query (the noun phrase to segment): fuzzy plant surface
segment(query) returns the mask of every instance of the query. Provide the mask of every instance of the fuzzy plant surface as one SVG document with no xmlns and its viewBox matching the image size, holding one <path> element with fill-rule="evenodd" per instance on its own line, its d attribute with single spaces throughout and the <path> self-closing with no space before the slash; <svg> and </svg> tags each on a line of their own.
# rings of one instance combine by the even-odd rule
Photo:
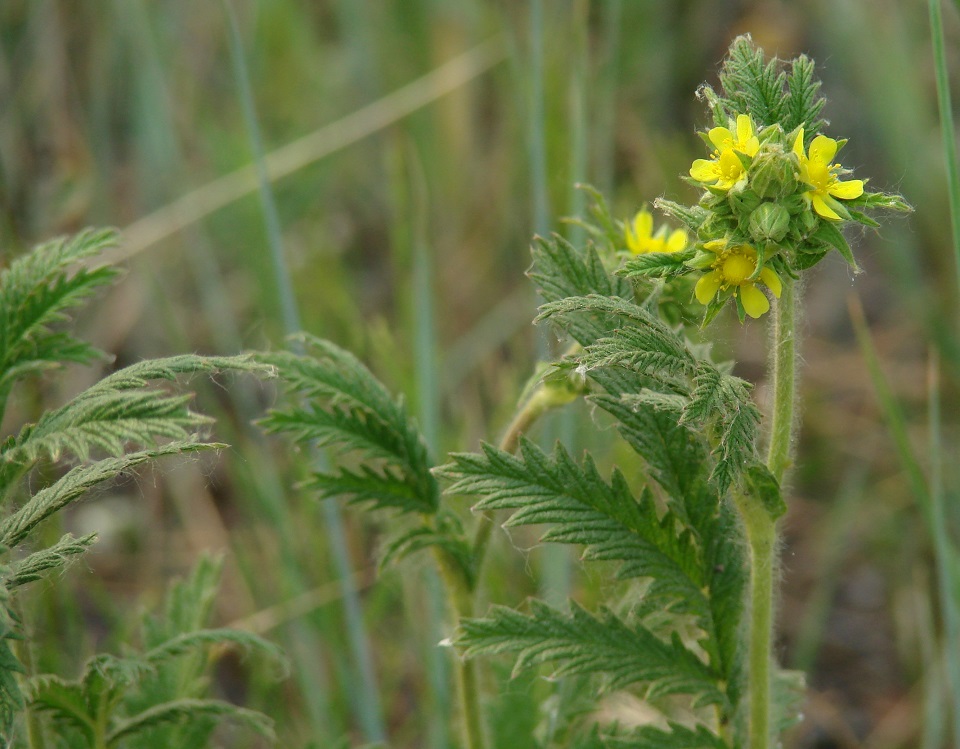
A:
<svg viewBox="0 0 960 749">
<path fill-rule="evenodd" d="M 191 396 L 158 387 L 155 383 L 193 374 L 234 370 L 268 376 L 270 369 L 248 357 L 211 357 L 185 355 L 139 362 L 114 372 L 60 406 L 43 412 L 36 422 L 19 424 L 0 444 L 0 735 L 11 746 L 42 746 L 47 723 L 40 713 L 74 727 L 62 746 L 95 748 L 156 745 L 143 742 L 144 732 L 162 724 L 209 724 L 213 719 L 234 716 L 268 733 L 268 720 L 231 705 L 197 698 L 191 690 L 160 695 L 161 676 L 188 652 L 220 642 L 233 642 L 273 652 L 275 648 L 256 638 L 220 630 L 203 630 L 198 624 L 206 614 L 215 568 L 202 564 L 190 583 L 199 597 L 186 607 L 170 611 L 162 626 L 145 625 L 144 652 L 129 656 L 98 655 L 89 661 L 82 676 L 75 680 L 30 672 L 22 656 L 29 652 L 29 633 L 21 627 L 18 598 L 29 593 L 28 585 L 63 567 L 96 542 L 96 533 L 76 538 L 68 533 L 50 546 L 39 541 L 43 524 L 105 483 L 163 457 L 226 447 L 203 436 L 212 420 L 190 409 Z M 106 355 L 70 332 L 71 317 L 99 290 L 114 281 L 120 272 L 111 266 L 91 267 L 90 261 L 119 239 L 113 230 L 90 230 L 50 241 L 13 260 L 0 274 L 0 419 L 18 385 L 28 378 L 49 374 L 67 363 L 88 364 Z M 193 740 L 177 746 L 206 746 Z M 150 690 L 138 687 L 150 681 Z"/>
<path fill-rule="evenodd" d="M 354 356 L 326 341 L 308 338 L 302 352 L 264 355 L 296 395 L 263 422 L 269 430 L 331 447 L 350 459 L 317 472 L 311 481 L 322 497 L 342 496 L 391 515 L 385 560 L 431 548 L 444 575 L 455 620 L 462 747 L 477 749 L 491 745 L 474 658 L 510 656 L 515 677 L 546 669 L 556 687 L 548 698 L 552 730 L 505 738 L 526 746 L 637 749 L 770 749 L 799 717 L 803 675 L 778 668 L 771 649 L 779 521 L 786 509 L 783 486 L 791 461 L 795 382 L 797 279 L 834 249 L 857 268 L 841 227 L 850 222 L 876 227 L 868 209 L 910 210 L 900 196 L 870 191 L 834 159 L 844 142 L 825 135 L 824 102 L 811 60 L 769 61 L 747 36 L 735 39 L 719 74 L 720 87 L 699 90 L 714 124 L 702 135 L 709 153 L 694 162 L 685 178 L 702 191 L 695 206 L 659 200 L 657 206 L 683 228 L 656 227 L 646 208 L 626 222 L 612 216 L 601 195 L 592 189 L 592 216 L 578 221 L 587 240 L 578 247 L 558 236 L 534 239 L 532 279 L 543 301 L 536 322 L 552 325 L 571 341 L 566 355 L 541 369 L 500 444 L 453 454 L 436 468 L 410 415 Z M 480 617 L 473 613 L 492 527 L 545 526 L 541 542 L 576 546 L 583 564 L 616 579 L 602 604 L 589 608 L 574 600 L 561 607 L 533 599 L 518 607 L 494 604 Z M 560 442 L 547 450 L 523 435 L 544 411 L 581 397 L 610 418 L 636 458 L 604 472 L 590 454 L 572 455 Z M 729 305 L 743 324 L 773 311 L 772 408 L 765 416 L 754 401 L 752 384 L 732 374 L 732 365 L 711 357 L 709 323 Z M 476 497 L 474 528 L 458 512 L 464 497 Z M 642 704 L 644 710 L 610 709 L 610 704 Z"/>
</svg>

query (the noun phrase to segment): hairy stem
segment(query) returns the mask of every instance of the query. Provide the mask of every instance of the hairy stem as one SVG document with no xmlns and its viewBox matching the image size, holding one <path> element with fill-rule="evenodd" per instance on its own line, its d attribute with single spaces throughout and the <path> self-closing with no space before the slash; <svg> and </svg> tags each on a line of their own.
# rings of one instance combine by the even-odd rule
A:
<svg viewBox="0 0 960 749">
<path fill-rule="evenodd" d="M 736 497 L 737 504 L 745 526 L 750 554 L 749 656 L 749 749 L 767 749 L 771 744 L 771 683 L 774 594 L 774 578 L 777 565 L 777 536 L 776 521 L 758 497 L 744 494 Z M 795 322 L 796 291 L 793 280 L 786 279 L 775 312 L 775 333 L 771 360 L 774 395 L 767 466 L 778 482 L 782 482 L 789 465 L 794 421 L 796 337 Z"/>
<path fill-rule="evenodd" d="M 750 604 L 748 673 L 749 677 L 749 749 L 766 749 L 770 746 L 771 720 L 771 682 L 774 576 L 777 542 L 775 522 L 762 502 L 754 496 L 742 495 L 737 497 L 737 505 L 745 524 L 750 552 Z"/>
<path fill-rule="evenodd" d="M 485 749 L 486 743 L 480 696 L 479 674 L 475 661 L 455 658 L 457 692 L 463 740 L 463 749 Z M 443 550 L 437 550 L 436 557 L 440 574 L 446 588 L 455 622 L 474 614 L 474 592 L 457 565 L 447 555 Z"/>
<path fill-rule="evenodd" d="M 774 399 L 767 465 L 777 481 L 782 483 L 784 475 L 790 464 L 790 454 L 794 421 L 795 369 L 796 346 L 795 337 L 795 282 L 785 278 L 781 295 L 776 307 L 774 347 L 772 358 L 772 368 Z"/>
</svg>

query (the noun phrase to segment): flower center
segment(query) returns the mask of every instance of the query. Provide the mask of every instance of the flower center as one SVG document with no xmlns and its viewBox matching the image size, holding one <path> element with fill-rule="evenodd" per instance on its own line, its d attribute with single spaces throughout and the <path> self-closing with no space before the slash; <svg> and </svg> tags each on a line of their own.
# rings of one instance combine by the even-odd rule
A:
<svg viewBox="0 0 960 749">
<path fill-rule="evenodd" d="M 728 149 L 722 152 L 718 161 L 719 171 L 721 176 L 724 180 L 733 182 L 739 178 L 743 171 L 743 166 L 739 159 L 733 151 Z"/>
<path fill-rule="evenodd" d="M 826 191 L 831 183 L 836 180 L 835 176 L 831 174 L 829 167 L 825 164 L 812 162 L 807 164 L 807 170 L 810 183 L 820 192 Z"/>
<path fill-rule="evenodd" d="M 725 282 L 730 285 L 739 286 L 751 276 L 756 269 L 756 260 L 740 252 L 733 251 L 723 260 L 721 271 Z"/>
</svg>

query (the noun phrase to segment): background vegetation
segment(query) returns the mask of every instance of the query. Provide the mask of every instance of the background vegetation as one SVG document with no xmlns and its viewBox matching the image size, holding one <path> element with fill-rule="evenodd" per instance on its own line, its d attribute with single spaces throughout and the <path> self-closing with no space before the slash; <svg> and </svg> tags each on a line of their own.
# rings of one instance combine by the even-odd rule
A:
<svg viewBox="0 0 960 749">
<path fill-rule="evenodd" d="M 928 21 L 924 3 L 887 0 L 722 1 L 545 0 L 235 0 L 236 37 L 221 2 L 120 0 L 3 0 L 0 11 L 0 265 L 38 241 L 91 224 L 124 228 L 126 277 L 82 319 L 82 334 L 116 357 L 109 367 L 179 352 L 218 354 L 281 346 L 293 299 L 275 284 L 270 248 L 282 245 L 303 327 L 357 352 L 385 382 L 408 396 L 436 450 L 472 449 L 504 428 L 539 355 L 555 342 L 529 325 L 537 302 L 525 274 L 531 234 L 557 229 L 577 239 L 556 217 L 583 213 L 585 198 L 572 184 L 586 180 L 607 193 L 622 218 L 674 186 L 703 148 L 693 131 L 707 120 L 693 90 L 711 77 L 731 38 L 747 30 L 768 53 L 788 58 L 805 51 L 817 60 L 833 136 L 850 138 L 843 162 L 879 188 L 899 191 L 917 208 L 914 215 L 853 239 L 863 274 L 854 278 L 838 256 L 819 266 L 806 290 L 802 380 L 803 428 L 786 529 L 780 653 L 785 664 L 810 670 L 806 721 L 792 735 L 794 747 L 940 747 L 948 715 L 937 628 L 936 562 L 915 479 L 945 490 L 951 530 L 957 527 L 957 385 L 960 380 L 960 319 Z M 437 713 L 447 709 L 435 582 L 415 561 L 375 582 L 379 528 L 351 513 L 333 516 L 296 484 L 310 461 L 249 426 L 275 398 L 246 380 L 224 389 L 198 382 L 202 410 L 219 416 L 215 435 L 233 449 L 161 469 L 85 502 L 49 534 L 99 532 L 101 541 L 80 564 L 30 597 L 25 621 L 38 639 L 38 668 L 74 676 L 92 651 L 117 648 L 140 623 L 139 608 L 161 600 L 170 577 L 187 572 L 205 550 L 228 552 L 214 623 L 250 629 L 282 645 L 295 665 L 283 683 L 228 657 L 218 663 L 217 691 L 274 717 L 283 746 L 359 744 L 386 733 L 394 747 L 450 745 Z M 611 581 L 587 577 L 563 552 L 533 550 L 534 532 L 495 533 L 487 597 L 512 603 L 537 590 L 586 602 Z M 747 380 L 763 377 L 764 323 L 740 326 L 725 312 L 709 332 Z M 79 367 L 68 377 L 20 390 L 3 423 L 32 419 L 90 384 L 101 372 Z M 572 450 L 616 442 L 610 433 L 583 437 L 594 413 L 575 406 L 534 433 L 541 440 L 563 437 Z M 860 298 L 893 400 L 881 406 L 847 310 L 850 298 Z M 542 717 L 530 711 L 530 683 L 513 684 L 496 707 L 504 735 L 526 735 Z M 275 229 L 251 165 L 257 159 L 247 104 L 255 110 L 277 210 Z M 957 79 L 958 7 L 944 5 L 948 64 Z M 359 610 L 344 604 L 338 558 L 361 597 Z M 350 638 L 359 615 L 367 643 Z"/>
</svg>

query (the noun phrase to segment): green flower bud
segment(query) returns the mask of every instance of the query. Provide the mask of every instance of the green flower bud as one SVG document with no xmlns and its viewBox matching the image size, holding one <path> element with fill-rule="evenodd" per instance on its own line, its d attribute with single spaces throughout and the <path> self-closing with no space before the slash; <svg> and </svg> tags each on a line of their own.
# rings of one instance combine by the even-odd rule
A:
<svg viewBox="0 0 960 749">
<path fill-rule="evenodd" d="M 793 194 L 797 189 L 797 161 L 794 155 L 784 151 L 780 146 L 771 145 L 761 151 L 754 159 L 748 177 L 750 187 L 762 198 L 773 199 L 783 198 Z"/>
<path fill-rule="evenodd" d="M 748 189 L 743 189 L 739 190 L 731 190 L 727 197 L 734 212 L 741 216 L 748 216 L 761 204 L 762 200 L 755 191 Z"/>
<path fill-rule="evenodd" d="M 751 236 L 758 244 L 779 243 L 786 235 L 790 227 L 790 214 L 780 203 L 764 202 L 750 214 L 748 227 Z"/>
<path fill-rule="evenodd" d="M 805 210 L 798 214 L 796 218 L 803 236 L 806 236 L 813 232 L 819 225 L 819 220 L 814 212 L 810 210 Z"/>
</svg>

